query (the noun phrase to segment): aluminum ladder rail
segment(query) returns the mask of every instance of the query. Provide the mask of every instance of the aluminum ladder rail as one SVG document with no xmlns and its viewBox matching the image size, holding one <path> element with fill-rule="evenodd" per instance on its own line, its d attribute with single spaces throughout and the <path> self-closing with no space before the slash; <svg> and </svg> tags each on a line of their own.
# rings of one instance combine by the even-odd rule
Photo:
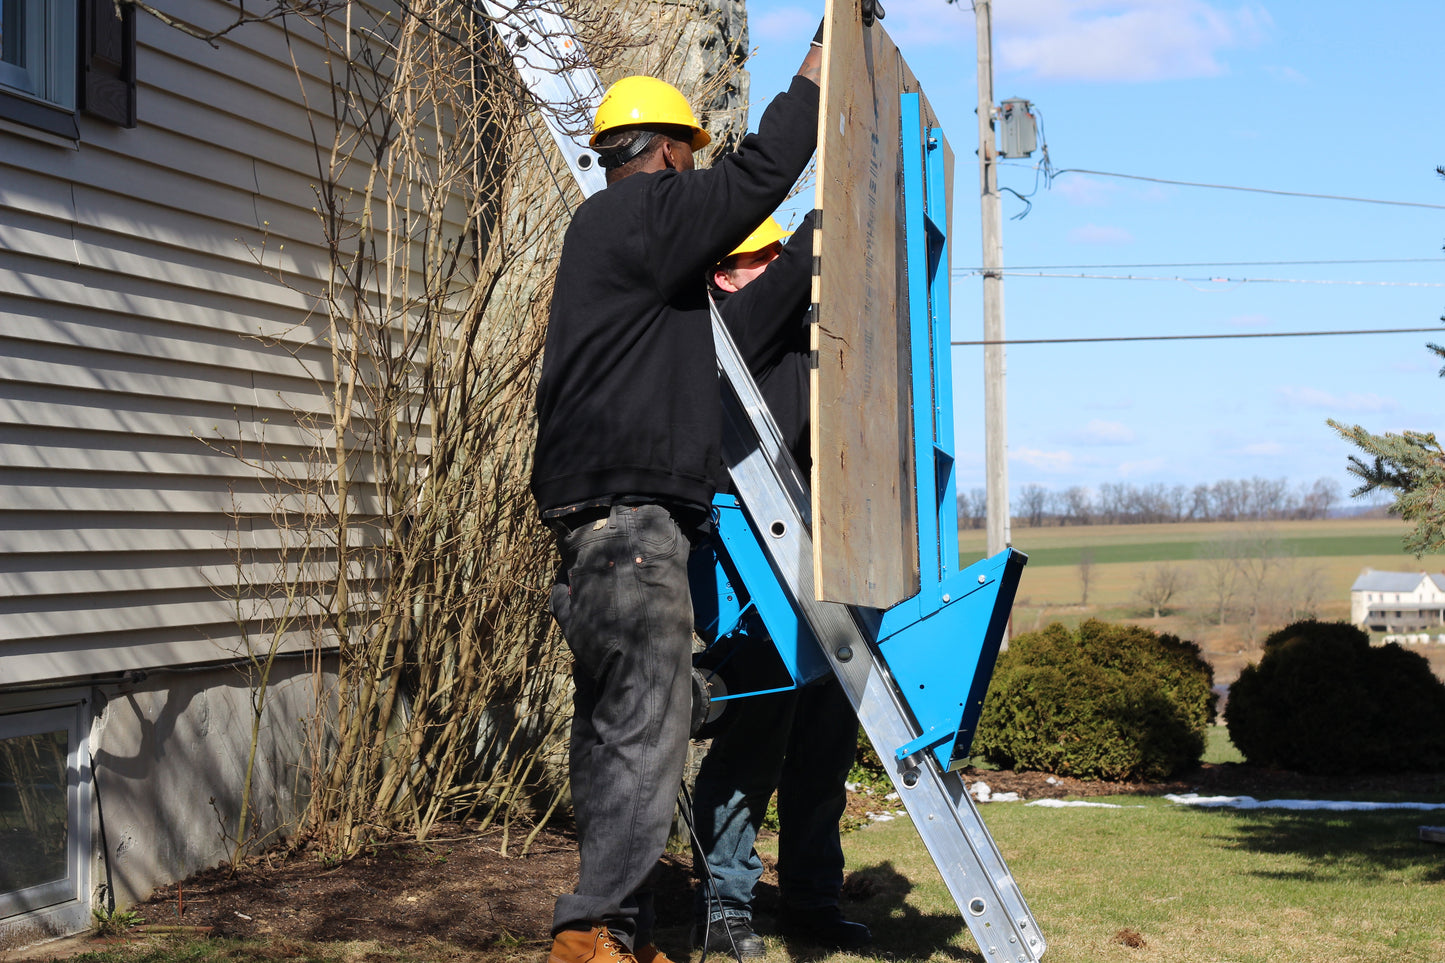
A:
<svg viewBox="0 0 1445 963">
<path fill-rule="evenodd" d="M 729 386 L 724 392 L 724 457 L 740 497 L 757 530 L 768 534 L 760 540 L 796 609 L 806 620 L 857 714 L 985 959 L 1033 963 L 1047 947 L 1034 918 L 957 772 L 944 772 L 931 753 L 921 752 L 899 762 L 892 751 L 918 737 L 909 710 L 889 676 L 857 611 L 843 604 L 817 601 L 814 597 L 811 537 L 801 476 L 727 330 L 714 307 L 713 328 L 720 369 Z"/>
<path fill-rule="evenodd" d="M 928 850 L 985 959 L 1035 963 L 1044 953 L 1047 944 L 959 774 L 943 770 L 931 752 L 919 751 L 899 760 L 894 750 L 919 739 L 909 708 L 877 652 L 868 615 L 849 606 L 814 599 L 809 500 L 806 485 L 715 306 L 711 316 L 719 370 L 724 382 L 724 456 L 735 487 L 775 573 L 798 614 L 807 623 L 848 696 Z M 540 5 L 508 8 L 492 0 L 477 0 L 491 17 L 585 197 L 605 186 L 592 154 L 577 141 L 575 119 L 583 110 L 593 110 L 603 91 L 563 16 Z"/>
</svg>

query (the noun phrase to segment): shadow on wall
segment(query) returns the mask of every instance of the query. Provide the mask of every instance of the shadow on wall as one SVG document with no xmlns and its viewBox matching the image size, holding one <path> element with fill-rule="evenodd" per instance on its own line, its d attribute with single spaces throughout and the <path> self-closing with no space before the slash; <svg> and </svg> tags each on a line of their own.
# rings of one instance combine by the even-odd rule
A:
<svg viewBox="0 0 1445 963">
<path fill-rule="evenodd" d="M 97 698 L 92 750 L 96 806 L 101 822 L 95 834 L 97 905 L 104 905 L 106 887 L 119 907 L 144 899 L 154 888 L 231 859 L 235 848 L 253 726 L 253 689 L 249 665 L 154 672 L 138 685 Z M 247 834 L 261 846 L 293 831 L 311 790 L 313 747 L 328 727 L 317 724 L 318 693 L 325 693 L 328 713 L 335 680 L 333 664 L 317 669 L 314 658 L 297 657 L 277 660 L 265 698 L 257 739 Z"/>
</svg>

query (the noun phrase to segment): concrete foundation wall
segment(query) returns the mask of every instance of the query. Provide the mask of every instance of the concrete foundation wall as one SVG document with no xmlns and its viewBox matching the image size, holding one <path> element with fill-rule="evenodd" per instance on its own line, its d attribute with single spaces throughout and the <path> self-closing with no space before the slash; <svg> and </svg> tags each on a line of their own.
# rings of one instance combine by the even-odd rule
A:
<svg viewBox="0 0 1445 963">
<path fill-rule="evenodd" d="M 258 697 L 249 665 L 153 671 L 137 681 L 60 690 L 50 699 L 74 699 L 82 718 L 83 743 L 76 754 L 90 819 L 71 830 L 84 847 L 75 877 L 76 899 L 69 904 L 38 907 L 0 919 L 0 950 L 81 931 L 93 924 L 90 909 L 106 907 L 111 897 L 119 910 L 190 874 L 231 860 L 235 847 L 252 738 L 253 700 Z M 329 721 L 334 689 L 334 659 L 318 668 L 313 657 L 288 657 L 275 662 L 262 706 L 247 821 L 252 853 L 293 833 L 309 797 L 315 746 Z M 0 712 L 27 711 L 44 703 L 44 694 L 17 695 L 0 688 Z M 325 719 L 318 717 L 317 704 L 326 707 Z"/>
<path fill-rule="evenodd" d="M 94 789 L 104 820 L 104 844 L 99 825 L 94 838 L 97 860 L 93 875 L 98 896 L 109 884 L 119 907 L 145 898 L 157 887 L 230 859 L 235 848 L 252 737 L 254 690 L 248 666 L 202 671 L 154 673 L 132 689 L 111 694 L 98 712 L 92 732 Z M 252 776 L 248 835 L 271 841 L 294 832 L 296 819 L 309 796 L 319 693 L 328 682 L 307 659 L 291 658 L 275 664 L 262 709 Z"/>
</svg>

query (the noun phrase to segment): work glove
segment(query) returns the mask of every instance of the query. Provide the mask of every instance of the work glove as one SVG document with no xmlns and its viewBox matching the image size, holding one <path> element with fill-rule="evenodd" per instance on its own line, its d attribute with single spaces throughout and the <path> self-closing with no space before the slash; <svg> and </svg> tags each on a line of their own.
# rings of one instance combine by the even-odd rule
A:
<svg viewBox="0 0 1445 963">
<path fill-rule="evenodd" d="M 871 26 L 875 20 L 882 20 L 885 16 L 885 11 L 883 6 L 879 0 L 862 0 L 862 24 L 866 27 Z"/>
</svg>

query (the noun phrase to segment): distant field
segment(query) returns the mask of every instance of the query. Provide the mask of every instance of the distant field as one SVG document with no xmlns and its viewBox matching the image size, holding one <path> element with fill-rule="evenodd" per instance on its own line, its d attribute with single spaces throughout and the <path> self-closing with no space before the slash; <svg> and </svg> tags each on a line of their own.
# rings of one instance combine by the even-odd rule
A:
<svg viewBox="0 0 1445 963">
<path fill-rule="evenodd" d="M 1192 560 L 1207 556 L 1212 543 L 1267 533 L 1277 538 L 1284 552 L 1300 558 L 1393 557 L 1399 560 L 1388 567 L 1404 570 L 1439 570 L 1445 567 L 1445 556 L 1429 556 L 1419 560 L 1402 550 L 1402 539 L 1409 526 L 1395 519 L 1342 519 L 1293 522 L 1253 523 L 1201 523 L 1013 528 L 1013 546 L 1029 556 L 1029 567 L 1078 566 L 1086 549 L 1091 552 L 1094 565 Z M 967 559 L 983 554 L 985 547 L 984 533 L 968 529 L 960 534 L 961 551 Z"/>
</svg>

